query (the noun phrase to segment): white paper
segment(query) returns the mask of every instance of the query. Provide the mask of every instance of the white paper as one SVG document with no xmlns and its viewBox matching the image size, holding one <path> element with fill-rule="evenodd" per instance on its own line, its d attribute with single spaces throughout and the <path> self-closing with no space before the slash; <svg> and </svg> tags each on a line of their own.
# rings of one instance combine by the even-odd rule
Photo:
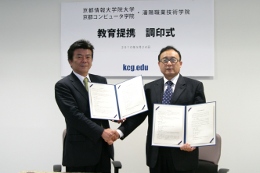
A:
<svg viewBox="0 0 260 173">
<path fill-rule="evenodd" d="M 197 105 L 187 106 L 186 113 L 187 124 L 186 143 L 189 143 L 195 146 L 205 145 L 210 144 L 215 144 L 215 102 L 210 102 L 212 103 L 201 104 Z"/>
<path fill-rule="evenodd" d="M 118 102 L 120 110 L 121 120 L 122 118 L 126 118 L 128 117 L 136 114 L 143 110 L 147 110 L 146 99 L 143 87 L 142 78 L 143 77 L 139 76 L 125 82 L 121 84 L 118 84 L 116 87 L 118 98 Z"/>
<path fill-rule="evenodd" d="M 92 118 L 103 119 L 117 120 L 129 117 L 145 111 L 148 109 L 142 81 L 142 76 L 138 76 L 136 77 L 116 85 L 103 84 L 88 82 L 89 90 L 90 109 Z"/>
<path fill-rule="evenodd" d="M 102 84 L 96 83 L 92 83 L 90 82 L 88 83 L 89 87 L 89 96 L 91 115 L 92 118 L 111 119 L 118 117 L 118 113 L 117 102 L 114 87 L 113 85 Z"/>
<path fill-rule="evenodd" d="M 153 140 L 153 145 L 166 146 L 177 146 L 183 144 L 184 140 L 184 116 L 185 108 L 182 106 L 170 105 L 154 104 L 154 113 Z"/>
<path fill-rule="evenodd" d="M 152 145 L 163 146 L 176 147 L 180 147 L 183 143 L 188 143 L 192 146 L 197 146 L 214 145 L 216 141 L 215 136 L 216 136 L 215 125 L 215 102 L 193 105 L 184 106 L 178 105 L 172 105 L 154 104 L 154 111 Z"/>
</svg>

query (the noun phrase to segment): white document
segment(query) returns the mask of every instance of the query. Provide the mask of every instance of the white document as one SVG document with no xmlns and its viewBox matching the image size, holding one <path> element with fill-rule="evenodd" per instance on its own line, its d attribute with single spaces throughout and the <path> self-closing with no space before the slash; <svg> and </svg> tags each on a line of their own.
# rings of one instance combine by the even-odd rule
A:
<svg viewBox="0 0 260 173">
<path fill-rule="evenodd" d="M 104 84 L 88 82 L 88 86 L 91 116 L 92 118 L 103 119 L 117 120 L 129 117 L 145 111 L 148 109 L 142 81 L 142 76 L 138 76 L 136 77 L 116 85 Z"/>
<path fill-rule="evenodd" d="M 158 146 L 179 147 L 184 144 L 188 143 L 192 146 L 197 146 L 214 145 L 216 141 L 215 135 L 216 137 L 215 122 L 216 116 L 215 112 L 216 102 L 210 102 L 208 103 L 200 104 L 184 106 L 178 105 L 172 105 L 154 104 L 154 113 L 153 126 L 152 141 L 152 145 Z"/>
</svg>

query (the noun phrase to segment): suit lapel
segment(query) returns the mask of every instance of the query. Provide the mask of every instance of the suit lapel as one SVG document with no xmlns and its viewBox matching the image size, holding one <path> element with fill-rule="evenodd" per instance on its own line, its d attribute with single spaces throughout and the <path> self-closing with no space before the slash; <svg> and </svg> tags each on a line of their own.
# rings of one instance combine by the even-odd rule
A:
<svg viewBox="0 0 260 173">
<path fill-rule="evenodd" d="M 70 80 L 75 89 L 79 91 L 82 95 L 82 96 L 88 100 L 88 93 L 87 91 L 81 82 L 76 75 L 72 72 L 70 76 Z"/>
<path fill-rule="evenodd" d="M 180 75 L 175 87 L 175 88 L 171 101 L 172 104 L 176 103 L 181 94 L 185 89 L 186 88 L 186 84 L 184 78 Z"/>
<path fill-rule="evenodd" d="M 156 82 L 154 86 L 156 88 L 154 89 L 155 91 L 157 103 L 162 103 L 162 99 L 164 90 L 164 79 L 162 78 L 160 79 Z"/>
<path fill-rule="evenodd" d="M 90 80 L 91 82 L 100 83 L 100 82 L 96 76 L 91 74 L 89 74 Z"/>
</svg>

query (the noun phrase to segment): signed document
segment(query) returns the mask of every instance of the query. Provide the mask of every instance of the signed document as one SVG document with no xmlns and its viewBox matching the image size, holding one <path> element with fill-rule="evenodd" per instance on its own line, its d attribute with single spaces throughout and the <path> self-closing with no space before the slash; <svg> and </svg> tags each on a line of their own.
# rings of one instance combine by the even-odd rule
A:
<svg viewBox="0 0 260 173">
<path fill-rule="evenodd" d="M 154 104 L 153 125 L 152 141 L 152 145 L 158 146 L 179 147 L 188 142 L 192 146 L 198 146 L 215 145 L 216 141 L 216 132 L 215 128 L 216 120 L 216 102 L 210 102 L 208 103 L 200 104 L 183 106 L 179 105 L 174 105 Z"/>
<path fill-rule="evenodd" d="M 102 119 L 117 120 L 129 117 L 145 111 L 148 109 L 142 81 L 142 76 L 138 76 L 123 82 L 116 85 L 106 84 L 95 83 L 89 82 L 88 85 L 89 96 L 91 116 L 93 118 Z"/>
</svg>

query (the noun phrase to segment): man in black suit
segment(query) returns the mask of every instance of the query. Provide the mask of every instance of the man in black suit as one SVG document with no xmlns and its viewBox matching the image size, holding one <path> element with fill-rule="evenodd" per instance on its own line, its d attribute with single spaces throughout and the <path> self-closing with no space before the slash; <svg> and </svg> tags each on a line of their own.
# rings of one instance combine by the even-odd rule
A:
<svg viewBox="0 0 260 173">
<path fill-rule="evenodd" d="M 63 155 L 63 165 L 66 166 L 66 172 L 101 172 L 110 173 L 111 169 L 111 164 L 110 159 L 114 157 L 114 152 L 111 138 L 115 132 L 109 128 L 109 122 L 106 120 L 92 119 L 90 115 L 90 109 L 87 89 L 85 88 L 86 84 L 84 79 L 86 78 L 91 82 L 102 83 L 106 84 L 107 82 L 106 78 L 88 73 L 92 65 L 93 57 L 93 46 L 90 42 L 83 40 L 79 40 L 71 45 L 68 51 L 68 60 L 73 72 L 56 83 L 55 88 L 55 95 L 56 101 L 65 119 L 67 132 L 64 142 Z"/>
<path fill-rule="evenodd" d="M 148 111 L 138 115 L 128 118 L 118 129 L 119 134 L 121 139 L 124 139 L 126 137 L 137 127 L 145 120 L 146 116 L 148 116 L 148 126 L 146 146 L 146 162 L 149 167 L 151 173 L 192 173 L 197 168 L 198 164 L 198 148 L 192 147 L 188 144 L 185 144 L 179 148 L 167 147 L 160 147 L 151 145 L 152 134 L 153 114 L 153 104 L 158 103 L 160 104 L 163 103 L 163 94 L 167 87 L 165 82 L 170 81 L 173 83 L 169 88 L 173 93 L 170 99 L 170 104 L 179 105 L 186 105 L 197 104 L 206 102 L 203 85 L 201 82 L 185 77 L 180 74 L 180 70 L 182 66 L 181 55 L 179 51 L 175 48 L 171 46 L 167 46 L 161 50 L 158 56 L 158 65 L 164 77 L 149 83 L 144 86 L 145 91 L 147 100 L 148 107 Z"/>
</svg>

